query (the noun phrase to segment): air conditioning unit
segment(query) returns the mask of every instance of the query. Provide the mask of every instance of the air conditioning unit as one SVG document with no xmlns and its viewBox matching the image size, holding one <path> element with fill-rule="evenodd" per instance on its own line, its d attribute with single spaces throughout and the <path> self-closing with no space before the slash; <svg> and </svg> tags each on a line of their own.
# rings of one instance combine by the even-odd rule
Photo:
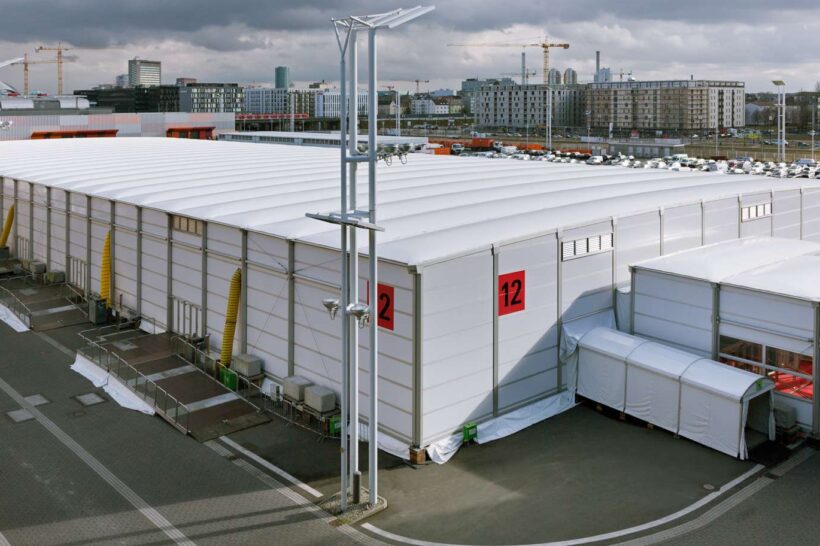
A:
<svg viewBox="0 0 820 546">
<path fill-rule="evenodd" d="M 303 402 L 305 395 L 305 388 L 311 385 L 311 381 L 303 377 L 294 375 L 286 378 L 283 381 L 283 387 L 284 395 L 297 402 Z"/>
</svg>

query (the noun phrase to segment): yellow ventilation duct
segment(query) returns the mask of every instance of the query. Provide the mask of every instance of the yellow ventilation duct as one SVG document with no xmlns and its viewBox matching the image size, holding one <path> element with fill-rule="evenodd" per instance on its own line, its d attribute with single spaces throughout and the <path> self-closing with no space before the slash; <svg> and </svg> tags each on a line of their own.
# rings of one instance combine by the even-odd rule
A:
<svg viewBox="0 0 820 546">
<path fill-rule="evenodd" d="M 109 231 L 106 236 L 103 248 L 102 257 L 100 283 L 100 297 L 106 301 L 106 308 L 111 308 L 113 303 L 113 299 L 111 279 L 111 232 Z"/>
<path fill-rule="evenodd" d="M 5 247 L 7 243 L 12 227 L 15 213 L 15 207 L 16 206 L 12 205 L 9 210 L 8 215 L 6 218 L 2 232 L 2 235 L 0 235 L 0 247 Z"/>
<path fill-rule="evenodd" d="M 237 320 L 239 301 L 241 290 L 241 280 L 242 278 L 241 269 L 237 268 L 232 277 L 230 283 L 229 293 L 221 351 L 221 364 L 229 368 L 232 360 L 232 352 Z"/>
</svg>

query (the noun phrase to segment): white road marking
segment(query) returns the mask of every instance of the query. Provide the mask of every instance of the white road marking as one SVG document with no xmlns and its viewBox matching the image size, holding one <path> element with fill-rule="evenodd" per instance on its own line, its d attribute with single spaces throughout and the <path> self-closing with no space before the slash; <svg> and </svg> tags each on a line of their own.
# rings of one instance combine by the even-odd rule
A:
<svg viewBox="0 0 820 546">
<path fill-rule="evenodd" d="M 221 436 L 220 440 L 227 445 L 243 454 L 246 457 L 295 485 L 304 491 L 316 498 L 321 498 L 323 494 L 299 480 L 285 471 L 252 452 L 246 449 L 226 436 Z"/>
<path fill-rule="evenodd" d="M 0 531 L 0 546 L 11 546 L 10 542 L 6 539 L 6 538 Z"/>
<path fill-rule="evenodd" d="M 226 392 L 226 393 L 209 398 L 185 404 L 185 406 L 189 412 L 192 412 L 227 403 L 236 400 L 240 399 L 239 396 L 231 392 Z"/>
<path fill-rule="evenodd" d="M 176 543 L 187 546 L 195 544 L 161 514 L 151 506 L 92 455 L 36 408 L 27 402 L 25 398 L 21 395 L 2 379 L 0 379 L 0 388 L 22 407 L 34 415 L 35 419 L 58 440 L 78 457 L 150 521 Z"/>
<path fill-rule="evenodd" d="M 270 475 L 262 471 L 241 458 L 235 458 L 232 462 L 272 489 L 284 496 L 313 516 L 329 525 L 333 525 L 339 532 L 360 543 L 371 546 L 385 546 L 385 543 L 379 541 L 373 537 L 367 535 L 348 525 L 334 525 L 335 517 L 324 511 L 308 499 L 283 484 Z M 218 453 L 223 454 L 224 448 L 215 442 L 206 442 L 206 445 Z"/>
<path fill-rule="evenodd" d="M 757 465 L 748 471 L 724 485 L 720 489 L 709 494 L 698 501 L 674 513 L 647 523 L 613 532 L 583 538 L 554 542 L 529 544 L 519 546 L 572 546 L 594 542 L 616 539 L 625 536 L 654 528 L 671 522 L 697 510 L 759 472 L 765 467 Z M 375 534 L 391 540 L 417 546 L 462 546 L 455 544 L 433 542 L 413 539 L 385 531 L 368 523 L 364 523 L 361 527 Z"/>
</svg>

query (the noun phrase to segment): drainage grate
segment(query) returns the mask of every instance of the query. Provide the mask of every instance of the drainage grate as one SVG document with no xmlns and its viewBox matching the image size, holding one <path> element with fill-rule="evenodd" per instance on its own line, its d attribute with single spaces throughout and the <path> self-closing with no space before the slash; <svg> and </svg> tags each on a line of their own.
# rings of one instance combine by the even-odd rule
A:
<svg viewBox="0 0 820 546">
<path fill-rule="evenodd" d="M 75 397 L 82 405 L 87 407 L 101 403 L 105 401 L 105 399 L 95 393 L 85 393 L 87 394 L 78 395 Z"/>
<path fill-rule="evenodd" d="M 5 414 L 15 423 L 19 423 L 27 421 L 34 419 L 34 416 L 28 410 L 24 409 L 20 409 L 16 410 L 10 411 Z"/>
<path fill-rule="evenodd" d="M 33 406 L 39 406 L 47 404 L 51 401 L 40 394 L 34 394 L 24 398 L 26 402 L 27 402 Z"/>
</svg>

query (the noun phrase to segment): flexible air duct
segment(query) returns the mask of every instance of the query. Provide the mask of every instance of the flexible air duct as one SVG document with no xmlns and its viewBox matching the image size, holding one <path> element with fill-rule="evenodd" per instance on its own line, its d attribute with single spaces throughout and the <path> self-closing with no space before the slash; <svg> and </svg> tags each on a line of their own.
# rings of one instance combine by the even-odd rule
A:
<svg viewBox="0 0 820 546">
<path fill-rule="evenodd" d="M 234 273 L 230 282 L 229 294 L 223 336 L 221 352 L 221 364 L 228 367 L 231 365 L 233 344 L 235 334 L 241 288 L 241 269 L 238 268 Z"/>
</svg>

